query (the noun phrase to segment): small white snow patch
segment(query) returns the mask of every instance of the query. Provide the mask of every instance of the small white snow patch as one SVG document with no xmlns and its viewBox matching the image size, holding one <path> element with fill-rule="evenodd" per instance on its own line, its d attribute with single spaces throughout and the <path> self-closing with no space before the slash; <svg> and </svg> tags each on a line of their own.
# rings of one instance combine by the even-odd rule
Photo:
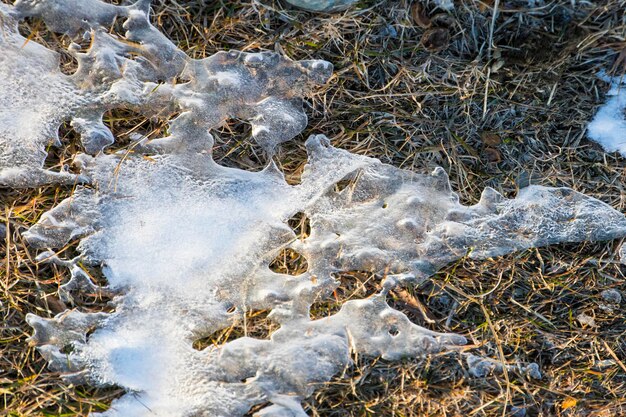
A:
<svg viewBox="0 0 626 417">
<path fill-rule="evenodd" d="M 588 124 L 588 134 L 591 139 L 597 142 L 608 152 L 620 152 L 622 156 L 626 156 L 626 84 L 624 79 L 601 76 L 611 83 L 611 90 L 606 94 L 610 97 L 605 104 L 601 106 L 593 120 Z"/>
</svg>

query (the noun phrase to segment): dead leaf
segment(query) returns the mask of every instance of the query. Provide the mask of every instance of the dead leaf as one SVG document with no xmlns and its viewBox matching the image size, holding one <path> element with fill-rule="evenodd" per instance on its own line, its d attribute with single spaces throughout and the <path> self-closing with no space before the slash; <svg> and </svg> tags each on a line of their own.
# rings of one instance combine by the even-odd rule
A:
<svg viewBox="0 0 626 417">
<path fill-rule="evenodd" d="M 590 327 L 592 328 L 597 327 L 597 325 L 594 318 L 584 313 L 580 313 L 577 317 L 577 319 L 581 325 Z"/>
<path fill-rule="evenodd" d="M 429 17 L 427 12 L 422 4 L 417 2 L 412 5 L 411 10 L 411 15 L 413 20 L 416 25 L 422 28 L 426 29 L 431 26 L 431 21 Z"/>
<path fill-rule="evenodd" d="M 502 156 L 499 150 L 494 148 L 488 148 L 490 147 L 483 149 L 483 154 L 487 160 L 488 161 L 492 163 L 497 163 L 501 161 L 502 161 Z"/>
<path fill-rule="evenodd" d="M 567 399 L 562 402 L 561 407 L 563 410 L 574 407 L 577 405 L 577 401 L 575 398 L 569 397 Z"/>
<path fill-rule="evenodd" d="M 481 132 L 480 136 L 481 140 L 485 145 L 490 147 L 499 145 L 501 142 L 501 138 L 499 137 L 501 136 L 494 132 L 483 131 L 485 132 Z"/>
<path fill-rule="evenodd" d="M 479 2 L 478 6 L 480 13 L 484 13 L 484 12 L 493 7 L 494 1 L 495 0 L 484 0 L 480 2 Z"/>
<path fill-rule="evenodd" d="M 432 52 L 444 50 L 448 46 L 450 39 L 450 34 L 447 28 L 431 28 L 425 32 L 421 39 L 421 44 L 428 50 Z"/>
<path fill-rule="evenodd" d="M 55 314 L 57 314 L 67 310 L 68 308 L 64 302 L 62 301 L 57 297 L 53 295 L 49 295 L 45 296 L 45 301 L 49 310 Z"/>
</svg>

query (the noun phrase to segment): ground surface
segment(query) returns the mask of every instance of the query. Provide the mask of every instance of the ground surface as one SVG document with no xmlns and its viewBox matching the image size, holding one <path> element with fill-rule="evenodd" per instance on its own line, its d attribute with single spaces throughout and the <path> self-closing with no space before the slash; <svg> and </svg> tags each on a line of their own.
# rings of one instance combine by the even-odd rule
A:
<svg viewBox="0 0 626 417">
<path fill-rule="evenodd" d="M 372 156 L 401 167 L 420 171 L 443 165 L 464 202 L 475 202 L 486 185 L 510 196 L 529 183 L 572 187 L 626 211 L 626 158 L 606 153 L 585 138 L 585 128 L 609 87 L 594 75 L 603 68 L 622 74 L 626 68 L 626 2 L 614 0 L 585 2 L 570 0 L 539 2 L 501 1 L 497 18 L 492 22 L 494 1 L 456 1 L 456 10 L 443 17 L 424 1 L 422 9 L 408 1 L 363 1 L 348 12 L 330 15 L 313 14 L 284 7 L 270 0 L 233 2 L 155 0 L 154 20 L 184 51 L 201 58 L 222 49 L 277 50 L 294 59 L 323 58 L 335 64 L 335 74 L 328 84 L 308 101 L 309 129 L 280 151 L 276 160 L 295 183 L 306 159 L 302 141 L 311 133 L 326 133 L 336 146 Z M 468 334 L 474 352 L 513 364 L 536 361 L 545 376 L 535 381 L 515 371 L 481 378 L 471 378 L 458 355 L 451 353 L 390 363 L 374 358 L 354 358 L 356 363 L 306 401 L 308 414 L 315 416 L 626 416 L 626 325 L 622 306 L 609 312 L 600 293 L 611 288 L 626 296 L 625 269 L 618 264 L 617 250 L 621 241 L 550 247 L 479 262 L 464 260 L 436 274 L 431 285 L 394 292 L 394 304 L 418 323 L 435 330 Z M 5 236 L 0 237 L 0 251 L 6 254 L 0 270 L 0 416 L 82 415 L 103 410 L 122 392 L 118 389 L 97 390 L 64 385 L 27 343 L 30 330 L 23 318 L 29 311 L 48 317 L 65 309 L 55 292 L 67 278 L 67 271 L 34 263 L 34 254 L 23 245 L 19 230 L 33 224 L 39 216 L 71 193 L 71 188 L 53 187 L 19 191 L 0 189 L 0 221 L 11 224 Z M 265 156 L 245 139 L 250 132 L 246 125 L 234 121 L 218 133 L 217 160 L 223 164 L 258 170 L 265 162 Z M 158 137 L 165 125 L 128 113 L 109 113 L 105 119 L 124 147 L 124 139 L 134 129 Z M 316 306 L 314 313 L 318 318 L 334 311 L 343 299 L 368 296 L 378 285 L 366 275 L 343 276 L 345 287 L 334 299 Z M 63 127 L 63 149 L 50 149 L 49 167 L 68 163 L 80 148 L 73 130 Z M 50 47 L 67 46 L 68 40 L 49 33 L 40 22 L 32 21 L 22 26 L 23 34 Z M 273 328 L 260 311 L 247 320 L 248 334 L 264 336 Z M 107 310 L 106 300 L 86 297 L 77 299 L 76 306 L 88 310 Z M 242 333 L 242 328 L 231 328 L 206 343 L 221 343 Z M 298 260 L 287 260 L 287 266 L 277 262 L 277 268 L 294 267 Z M 73 64 L 67 55 L 64 69 L 71 73 Z M 577 320 L 582 313 L 594 320 Z"/>
</svg>

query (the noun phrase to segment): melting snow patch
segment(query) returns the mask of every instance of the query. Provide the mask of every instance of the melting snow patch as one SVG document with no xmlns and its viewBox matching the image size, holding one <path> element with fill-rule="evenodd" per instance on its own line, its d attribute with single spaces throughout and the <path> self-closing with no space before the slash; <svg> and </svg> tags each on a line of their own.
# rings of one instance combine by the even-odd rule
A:
<svg viewBox="0 0 626 417">
<path fill-rule="evenodd" d="M 612 78 L 605 75 L 601 75 L 602 78 L 611 83 L 611 87 L 607 95 L 609 98 L 604 105 L 601 106 L 593 119 L 588 126 L 588 134 L 591 139 L 597 142 L 608 152 L 620 152 L 622 156 L 626 156 L 626 81 L 622 78 L 616 77 Z"/>
</svg>

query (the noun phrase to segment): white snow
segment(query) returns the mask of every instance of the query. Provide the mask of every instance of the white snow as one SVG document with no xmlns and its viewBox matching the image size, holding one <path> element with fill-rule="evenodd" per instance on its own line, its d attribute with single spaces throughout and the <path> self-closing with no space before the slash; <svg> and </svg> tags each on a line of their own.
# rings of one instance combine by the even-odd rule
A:
<svg viewBox="0 0 626 417">
<path fill-rule="evenodd" d="M 593 140 L 597 142 L 608 152 L 619 152 L 622 156 L 626 156 L 626 80 L 620 77 L 609 77 L 602 75 L 600 76 L 612 85 L 607 95 L 609 99 L 601 106 L 593 119 L 588 126 L 588 136 Z"/>
</svg>

